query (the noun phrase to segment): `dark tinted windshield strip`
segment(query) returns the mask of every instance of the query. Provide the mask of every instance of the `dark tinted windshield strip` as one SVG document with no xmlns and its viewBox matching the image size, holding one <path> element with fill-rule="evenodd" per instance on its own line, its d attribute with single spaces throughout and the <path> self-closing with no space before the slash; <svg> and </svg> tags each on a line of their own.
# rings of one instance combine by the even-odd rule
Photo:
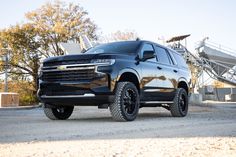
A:
<svg viewBox="0 0 236 157">
<path fill-rule="evenodd" d="M 99 45 L 93 48 L 92 48 L 85 53 L 89 53 L 92 54 L 103 53 L 114 53 L 131 54 L 136 53 L 140 45 L 140 42 L 132 41 L 133 42 L 129 41 L 131 42 L 118 42 L 105 44 Z"/>
</svg>

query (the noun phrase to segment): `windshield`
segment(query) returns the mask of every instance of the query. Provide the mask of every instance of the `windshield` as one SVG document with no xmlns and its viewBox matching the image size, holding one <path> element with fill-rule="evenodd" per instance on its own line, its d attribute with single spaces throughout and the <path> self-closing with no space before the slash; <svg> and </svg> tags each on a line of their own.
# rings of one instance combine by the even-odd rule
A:
<svg viewBox="0 0 236 157">
<path fill-rule="evenodd" d="M 138 41 L 128 41 L 124 42 L 117 42 L 105 44 L 100 45 L 96 46 L 93 48 L 92 48 L 85 52 L 86 54 L 90 54 L 105 53 L 118 53 L 129 54 L 136 53 L 137 49 L 139 48 L 140 42 Z"/>
</svg>

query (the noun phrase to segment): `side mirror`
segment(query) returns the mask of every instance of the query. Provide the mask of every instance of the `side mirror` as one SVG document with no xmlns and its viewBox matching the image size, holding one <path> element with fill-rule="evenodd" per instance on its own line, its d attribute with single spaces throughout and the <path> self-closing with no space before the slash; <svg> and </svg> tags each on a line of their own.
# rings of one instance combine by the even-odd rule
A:
<svg viewBox="0 0 236 157">
<path fill-rule="evenodd" d="M 145 61 L 152 58 L 155 58 L 156 56 L 154 51 L 145 51 L 144 50 L 143 55 L 142 61 Z"/>
</svg>

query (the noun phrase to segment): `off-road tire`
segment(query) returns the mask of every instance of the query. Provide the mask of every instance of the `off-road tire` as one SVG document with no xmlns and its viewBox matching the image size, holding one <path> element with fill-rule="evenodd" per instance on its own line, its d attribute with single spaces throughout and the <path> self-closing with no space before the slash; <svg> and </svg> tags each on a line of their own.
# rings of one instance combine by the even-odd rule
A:
<svg viewBox="0 0 236 157">
<path fill-rule="evenodd" d="M 50 119 L 53 120 L 64 120 L 68 119 L 71 115 L 73 111 L 74 107 L 74 106 L 59 107 L 55 108 L 53 107 L 48 108 L 50 107 L 44 107 L 46 106 L 43 107 L 45 115 Z M 63 113 L 62 111 L 63 109 Z"/>
<path fill-rule="evenodd" d="M 188 109 L 188 96 L 186 90 L 182 88 L 178 88 L 176 91 L 175 97 L 173 102 L 174 103 L 170 105 L 170 111 L 172 116 L 175 117 L 185 117 L 187 115 Z"/>
<path fill-rule="evenodd" d="M 119 121 L 131 121 L 135 120 L 138 114 L 140 101 L 139 95 L 138 91 L 136 87 L 133 83 L 129 82 L 118 82 L 115 92 L 115 98 L 114 103 L 110 104 L 109 108 L 112 116 L 114 120 Z M 126 105 L 130 103 L 132 105 L 128 106 L 130 105 Z M 127 94 L 128 96 L 130 98 L 127 98 Z M 126 107 L 129 106 L 130 108 Z M 132 113 L 127 113 L 130 112 Z M 127 100 L 128 99 L 130 100 Z"/>
</svg>

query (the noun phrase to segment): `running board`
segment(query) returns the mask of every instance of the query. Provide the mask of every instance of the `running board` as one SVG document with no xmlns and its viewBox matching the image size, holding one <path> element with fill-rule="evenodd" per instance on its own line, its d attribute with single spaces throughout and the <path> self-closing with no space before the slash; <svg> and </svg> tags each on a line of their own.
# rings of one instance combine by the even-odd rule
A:
<svg viewBox="0 0 236 157">
<path fill-rule="evenodd" d="M 174 102 L 172 101 L 142 101 L 139 103 L 146 104 L 171 104 Z"/>
</svg>

